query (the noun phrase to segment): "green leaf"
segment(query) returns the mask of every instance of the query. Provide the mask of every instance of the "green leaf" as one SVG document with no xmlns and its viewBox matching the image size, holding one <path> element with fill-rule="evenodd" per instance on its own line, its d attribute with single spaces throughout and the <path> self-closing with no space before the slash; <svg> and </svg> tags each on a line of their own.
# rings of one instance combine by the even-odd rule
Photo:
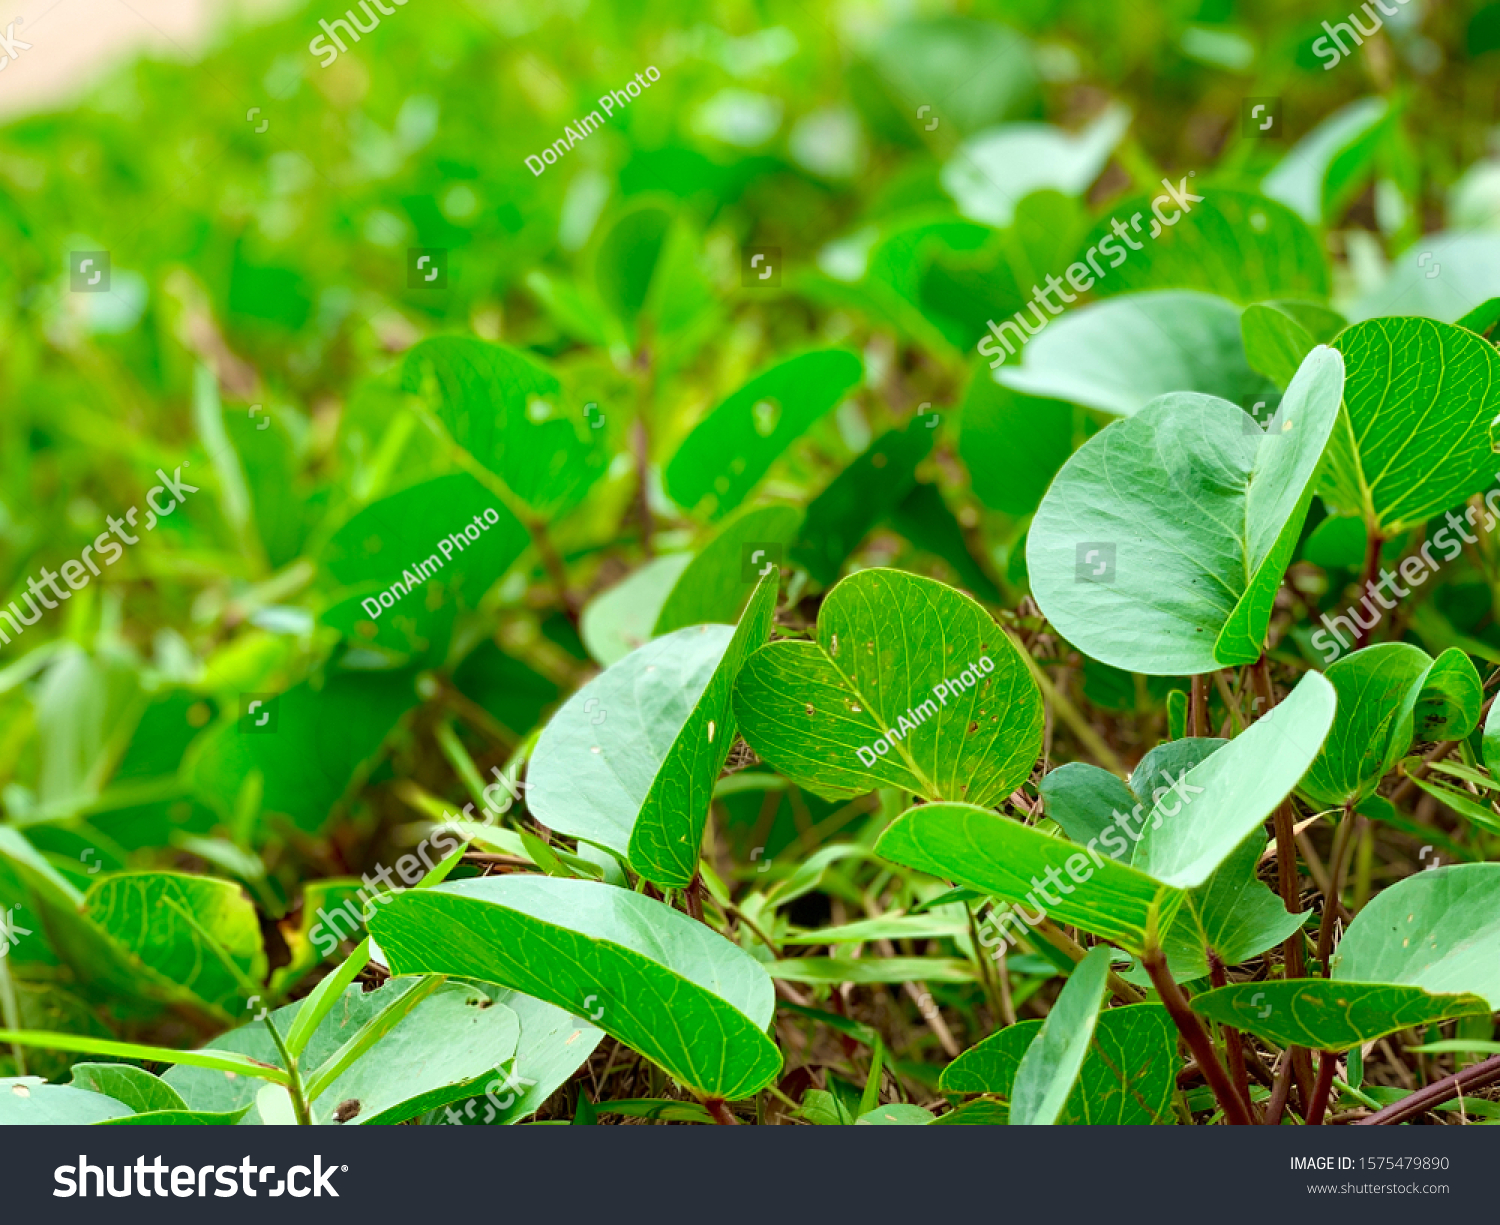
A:
<svg viewBox="0 0 1500 1225">
<path fill-rule="evenodd" d="M 371 944 L 367 936 L 334 972 L 325 976 L 305 998 L 290 1029 L 285 1036 L 285 1044 L 293 1059 L 298 1059 L 318 1026 L 342 997 L 346 989 L 369 963 L 371 956 Z"/>
<path fill-rule="evenodd" d="M 1236 984 L 1212 990 L 1191 1000 L 1194 1011 L 1210 1019 L 1256 1034 L 1277 1043 L 1333 1051 L 1345 1051 L 1403 1029 L 1416 1028 L 1490 1010 L 1483 998 L 1467 994 L 1432 994 L 1413 986 L 1316 979 L 1296 979 Z"/>
<path fill-rule="evenodd" d="M 859 358 L 849 352 L 829 349 L 803 353 L 760 374 L 720 404 L 694 428 L 664 469 L 665 490 L 678 504 L 693 513 L 718 518 L 739 506 L 765 475 L 775 461 L 798 438 L 832 409 L 862 377 L 863 368 Z"/>
<path fill-rule="evenodd" d="M 1435 660 L 1425 678 L 1416 703 L 1414 738 L 1418 741 L 1462 740 L 1467 738 L 1478 725 L 1484 698 L 1482 681 L 1471 659 L 1458 647 L 1449 647 Z"/>
<path fill-rule="evenodd" d="M 1358 321 L 1394 315 L 1418 316 L 1475 330 L 1486 322 L 1485 307 L 1493 295 L 1500 272 L 1500 236 L 1492 232 L 1475 233 L 1455 224 L 1451 229 L 1423 234 L 1394 260 L 1385 281 L 1356 301 L 1350 315 Z"/>
<path fill-rule="evenodd" d="M 353 1099 L 360 1107 L 344 1124 L 396 1124 L 471 1094 L 494 1070 L 512 1063 L 520 1034 L 516 1014 L 471 984 L 445 983 L 427 995 L 325 1087 L 312 1104 L 313 1123 L 333 1126 L 339 1106 Z M 430 991 L 430 985 L 408 978 L 396 979 L 368 993 L 357 984 L 346 987 L 334 1007 L 315 1028 L 298 1062 L 304 1070 L 325 1068 L 375 1020 L 412 993 Z M 245 1123 L 264 1123 L 255 1101 L 260 1083 L 196 1067 L 180 1066 L 169 1069 L 163 1078 L 194 1111 L 221 1112 L 250 1107 Z M 221 1046 L 279 1066 L 279 1053 L 263 1019 L 219 1036 Z M 290 1032 L 305 1001 L 296 1001 L 269 1014 L 280 1033 Z"/>
<path fill-rule="evenodd" d="M 749 509 L 730 518 L 688 564 L 663 602 L 651 636 L 656 637 L 688 626 L 713 623 L 737 624 L 749 595 L 762 577 L 771 572 L 766 567 L 780 564 L 781 554 L 796 539 L 802 516 L 794 506 L 771 505 Z"/>
<path fill-rule="evenodd" d="M 1485 718 L 1481 743 L 1483 759 L 1486 768 L 1494 779 L 1500 780 L 1500 702 L 1496 702 L 1490 709 Z"/>
<path fill-rule="evenodd" d="M 1489 1000 L 1492 1010 L 1500 1011 L 1500 959 L 1493 955 L 1500 937 L 1500 862 L 1445 866 L 1416 873 L 1374 896 L 1351 924 L 1332 957 L 1332 977 L 1344 981 L 1411 984 L 1432 992 L 1469 992 Z"/>
<path fill-rule="evenodd" d="M 1000 228 L 1011 225 L 1017 203 L 1030 193 L 1050 189 L 1072 196 L 1082 195 L 1099 175 L 1131 123 L 1128 109 L 1114 104 L 1076 135 L 1049 125 L 1031 122 L 1001 125 L 966 140 L 942 169 L 941 182 L 963 216 Z"/>
<path fill-rule="evenodd" d="M 883 858 L 956 882 L 1011 904 L 1024 904 L 1026 912 L 1044 913 L 1055 922 L 1077 926 L 1135 952 L 1142 952 L 1153 909 L 1160 906 L 1158 921 L 1165 930 L 1181 901 L 1180 893 L 1113 859 L 1083 853 L 1072 843 L 1046 835 L 986 809 L 959 803 L 934 803 L 907 810 L 881 835 L 875 849 Z M 1050 881 L 1057 900 L 1044 892 Z M 1037 922 L 1026 913 L 1026 923 Z"/>
<path fill-rule="evenodd" d="M 287 1083 L 287 1073 L 279 1067 L 241 1053 L 229 1045 L 219 1048 L 204 1048 L 188 1051 L 60 1033 L 0 1030 L 0 1042 L 71 1052 L 166 1063 L 204 1069 L 281 1084 Z"/>
<path fill-rule="evenodd" d="M 683 552 L 654 557 L 621 581 L 598 595 L 585 606 L 580 619 L 580 635 L 590 655 L 603 667 L 609 668 L 654 638 L 661 611 L 683 573 L 694 560 L 694 554 Z"/>
<path fill-rule="evenodd" d="M 1088 442 L 1065 464 L 1042 503 L 1027 537 L 1027 561 L 1034 597 L 1059 634 L 1097 660 L 1128 671 L 1173 676 L 1208 672 L 1260 658 L 1274 600 L 1313 495 L 1312 481 L 1337 416 L 1343 369 L 1339 355 L 1321 346 L 1307 358 L 1264 434 L 1234 405 L 1199 394 L 1168 394 L 1129 420 L 1114 423 Z"/>
<path fill-rule="evenodd" d="M 931 799 L 962 798 L 985 806 L 1003 801 L 1027 777 L 1041 747 L 1042 700 L 1018 651 L 979 604 L 942 583 L 893 570 L 871 568 L 849 577 L 831 591 L 819 610 L 815 641 L 775 641 L 754 654 L 743 667 L 733 705 L 747 743 L 783 774 L 823 798 L 851 797 L 881 786 L 900 787 Z"/>
<path fill-rule="evenodd" d="M 1337 699 L 1333 686 L 1318 673 L 1308 672 L 1276 708 L 1185 774 L 1177 796 L 1166 796 L 1151 811 L 1133 858 L 1133 867 L 1165 883 L 1183 889 L 1198 889 L 1293 789 L 1318 752 L 1333 721 Z"/>
<path fill-rule="evenodd" d="M 1286 389 L 1307 356 L 1316 346 L 1315 340 L 1297 319 L 1274 303 L 1257 303 L 1246 307 L 1240 322 L 1245 353 L 1251 367 L 1269 378 L 1280 388 Z"/>
<path fill-rule="evenodd" d="M 1500 864 L 1484 863 L 1447 866 L 1420 872 L 1377 894 L 1352 922 L 1331 959 L 1331 979 L 1237 984 L 1194 998 L 1193 1010 L 1280 1043 L 1295 1043 L 1320 1049 L 1345 1050 L 1400 1030 L 1500 1008 L 1500 961 L 1493 956 L 1500 930 Z"/>
<path fill-rule="evenodd" d="M 1299 140 L 1262 181 L 1262 192 L 1271 199 L 1283 202 L 1310 224 L 1333 224 L 1339 211 L 1362 182 L 1372 158 L 1376 142 L 1395 113 L 1384 98 L 1370 97 L 1352 103 L 1325 119 Z"/>
<path fill-rule="evenodd" d="M 886 431 L 847 466 L 809 503 L 793 557 L 818 583 L 832 584 L 837 578 L 844 563 L 879 520 L 892 512 L 913 486 L 917 467 L 930 453 L 934 442 L 936 417 L 915 416 L 904 429 Z"/>
<path fill-rule="evenodd" d="M 905 1103 L 890 1103 L 876 1108 L 854 1120 L 856 1125 L 892 1125 L 896 1126 L 919 1125 L 927 1125 L 934 1121 L 933 1115 L 921 1107 Z"/>
<path fill-rule="evenodd" d="M 684 628 L 639 648 L 575 693 L 541 732 L 528 769 L 528 806 L 549 828 L 595 843 L 626 857 L 649 878 L 678 887 L 692 880 L 713 788 L 737 733 L 730 700 L 734 681 L 746 655 L 768 635 L 780 577 L 774 567 L 758 586 L 738 629 L 716 624 Z"/>
<path fill-rule="evenodd" d="M 694 878 L 715 785 L 738 733 L 732 702 L 735 682 L 747 657 L 766 641 L 771 629 L 779 585 L 779 572 L 773 567 L 758 583 L 739 625 L 701 695 L 665 753 L 636 816 L 628 844 L 628 861 L 643 877 L 662 888 L 686 887 Z"/>
<path fill-rule="evenodd" d="M 992 359 L 993 378 L 1005 386 L 1028 395 L 1069 402 L 1128 418 L 1168 392 L 1201 392 L 1244 406 L 1275 392 L 1273 386 L 1247 364 L 1240 336 L 1240 309 L 1222 298 L 1194 291 L 1168 290 L 1126 295 L 1070 310 L 1025 345 L 1020 365 L 997 365 L 1017 343 L 1012 329 L 1001 328 L 1004 339 L 986 338 L 978 352 Z M 1039 326 L 1034 318 L 1025 315 L 1028 331 Z"/>
<path fill-rule="evenodd" d="M 1208 951 L 1212 950 L 1225 965 L 1241 964 L 1279 945 L 1302 927 L 1307 914 L 1288 912 L 1281 898 L 1258 878 L 1258 865 L 1269 841 L 1264 832 L 1255 829 L 1231 853 L 1203 884 L 1190 891 L 1175 920 L 1162 939 L 1172 976 L 1182 982 L 1206 977 L 1210 971 Z"/>
<path fill-rule="evenodd" d="M 119 873 L 99 880 L 86 894 L 85 913 L 124 948 L 170 981 L 176 982 L 208 1006 L 227 1016 L 237 1015 L 266 974 L 267 963 L 256 910 L 235 883 L 206 877 L 164 872 Z"/>
<path fill-rule="evenodd" d="M 489 994 L 499 1003 L 511 1008 L 520 1019 L 521 1033 L 511 1076 L 499 1077 L 487 1083 L 485 1096 L 444 1108 L 442 1117 L 451 1122 L 503 1125 L 515 1123 L 535 1113 L 589 1058 L 605 1035 L 602 1030 L 560 1008 L 519 992 L 501 987 L 486 986 Z"/>
<path fill-rule="evenodd" d="M 1451 809 L 1455 813 L 1482 829 L 1500 834 L 1500 816 L 1489 803 L 1482 802 L 1468 792 L 1437 784 L 1429 778 L 1412 777 L 1411 781 L 1420 789 Z"/>
<path fill-rule="evenodd" d="M 1490 427 L 1500 410 L 1500 356 L 1488 342 L 1461 327 L 1419 318 L 1381 318 L 1351 325 L 1332 342 L 1346 362 L 1345 413 L 1330 445 L 1326 498 L 1342 513 L 1358 512 L 1385 539 L 1407 530 L 1487 487 L 1495 473 Z"/>
<path fill-rule="evenodd" d="M 187 1105 L 176 1092 L 161 1079 L 140 1068 L 128 1064 L 80 1062 L 72 1066 L 70 1085 L 103 1095 L 125 1104 L 136 1114 L 154 1111 L 184 1110 Z"/>
<path fill-rule="evenodd" d="M 106 1095 L 67 1085 L 50 1085 L 35 1077 L 0 1078 L 0 1125 L 68 1125 L 91 1124 L 132 1114 L 131 1107 Z"/>
<path fill-rule="evenodd" d="M 1126 784 L 1107 770 L 1083 762 L 1069 762 L 1051 771 L 1040 782 L 1039 789 L 1044 800 L 1046 815 L 1059 824 L 1072 842 L 1084 844 L 1100 836 L 1111 824 L 1115 812 L 1128 814 L 1139 800 Z"/>
<path fill-rule="evenodd" d="M 415 1008 L 437 992 L 445 984 L 442 977 L 435 976 L 419 980 L 403 993 L 389 993 L 381 1010 L 367 1020 L 321 1063 L 310 1067 L 303 1079 L 307 1101 L 314 1102 L 334 1084 L 345 1079 L 344 1075 L 377 1044 L 385 1039 L 410 1016 Z M 511 1053 L 519 1034 L 519 1025 L 517 1021 L 514 1033 L 509 1035 Z M 490 1020 L 504 1021 L 504 1013 Z M 405 1037 L 410 1041 L 413 1036 L 409 1032 Z"/>
<path fill-rule="evenodd" d="M 765 1033 L 775 1006 L 771 979 L 753 958 L 700 923 L 652 899 L 599 883 L 512 875 L 472 880 L 398 894 L 370 923 L 394 972 L 435 972 L 500 983 L 586 1017 L 620 1041 L 652 1059 L 685 1086 L 704 1095 L 733 1099 L 751 1095 L 778 1075 L 782 1058 Z"/>
<path fill-rule="evenodd" d="M 987 506 L 1016 516 L 1034 513 L 1056 472 L 1061 468 L 1081 438 L 1075 437 L 1075 408 L 1060 400 L 1036 398 L 1019 394 L 995 380 L 986 367 L 977 364 L 970 379 L 961 410 L 960 456 L 970 475 L 975 495 Z"/>
<path fill-rule="evenodd" d="M 1169 1124 L 1175 1121 L 1172 1104 L 1175 1089 L 1177 1036 L 1164 1007 L 1144 1004 L 1108 1009 L 1100 1013 L 1091 1044 L 1076 1081 L 1056 1122 L 1063 1124 Z M 1024 1021 L 997 1031 L 947 1065 L 939 1082 L 946 1093 L 987 1093 L 1009 1102 L 1021 1060 L 1043 1026 L 1041 1021 Z"/>
<path fill-rule="evenodd" d="M 972 962 L 959 958 L 915 957 L 844 958 L 830 957 L 796 957 L 773 962 L 767 967 L 773 978 L 800 983 L 833 984 L 848 982 L 867 984 L 885 984 L 918 981 L 949 983 L 968 983 L 978 980 Z"/>
<path fill-rule="evenodd" d="M 275 731 L 257 729 L 251 717 L 222 722 L 193 745 L 184 768 L 205 802 L 224 806 L 226 816 L 247 776 L 258 769 L 264 780 L 263 812 L 288 818 L 299 830 L 314 832 L 327 826 L 340 799 L 374 756 L 403 714 L 417 704 L 413 672 L 329 672 L 318 684 L 307 680 L 270 699 L 274 705 Z"/>
<path fill-rule="evenodd" d="M 1040 1030 L 1022 1058 L 1013 1087 L 1010 1117 L 1011 1125 L 1051 1125 L 1056 1123 L 1072 1090 L 1093 1037 L 1107 987 L 1111 952 L 1106 946 L 1092 948 L 1068 978 Z"/>
<path fill-rule="evenodd" d="M 1202 193 L 1204 198 L 1181 205 L 1154 185 L 1153 191 L 1110 204 L 1108 217 L 1098 223 L 1078 248 L 1078 280 L 1094 279 L 1087 259 L 1091 248 L 1097 255 L 1091 266 L 1104 272 L 1095 282 L 1094 293 L 1100 297 L 1147 290 L 1186 289 L 1206 291 L 1245 305 L 1279 297 L 1325 299 L 1329 291 L 1329 271 L 1320 241 L 1303 220 L 1283 204 L 1252 193 L 1220 187 L 1195 189 L 1193 177 L 1168 176 L 1180 196 Z M 1111 227 L 1116 218 L 1146 249 L 1101 268 L 1097 254 L 1124 251 Z M 1169 226 L 1153 215 L 1152 200 L 1159 201 L 1163 215 L 1176 217 Z M 1138 229 L 1139 223 L 1149 223 L 1149 236 Z"/>
<path fill-rule="evenodd" d="M 1368 647 L 1341 658 L 1327 668 L 1325 675 L 1337 694 L 1337 711 L 1326 741 L 1300 784 L 1300 790 L 1316 805 L 1330 808 L 1357 801 L 1372 793 L 1381 780 L 1412 745 L 1416 701 L 1434 661 L 1419 648 L 1401 642 Z"/>
<path fill-rule="evenodd" d="M 177 1110 L 154 1111 L 98 1121 L 100 1126 L 231 1126 L 237 1124 L 249 1110 L 247 1106 L 230 1111 L 220 1112 Z M 279 1086 L 263 1086 L 262 1092 L 269 1090 L 285 1095 L 287 1091 Z"/>
<path fill-rule="evenodd" d="M 585 423 L 581 405 L 567 405 L 557 378 L 517 350 L 471 338 L 439 337 L 421 341 L 406 353 L 402 368 L 402 389 L 422 396 L 455 444 L 502 481 L 516 497 L 539 516 L 554 516 L 578 504 L 604 471 L 610 456 L 602 438 Z"/>
<path fill-rule="evenodd" d="M 445 647 L 458 613 L 476 608 L 483 594 L 511 567 L 531 543 L 526 529 L 502 501 L 467 473 L 453 473 L 409 488 L 361 509 L 332 536 L 325 551 L 325 563 L 343 591 L 322 619 L 357 644 L 384 648 L 398 654 L 422 654 Z"/>
<path fill-rule="evenodd" d="M 1021 111 L 1040 84 L 1027 40 L 1015 30 L 997 22 L 949 13 L 901 19 L 875 29 L 851 78 L 852 91 L 867 119 L 885 136 L 917 145 L 926 124 L 912 115 L 911 98 L 942 100 L 942 119 L 962 133 L 973 133 Z"/>
</svg>

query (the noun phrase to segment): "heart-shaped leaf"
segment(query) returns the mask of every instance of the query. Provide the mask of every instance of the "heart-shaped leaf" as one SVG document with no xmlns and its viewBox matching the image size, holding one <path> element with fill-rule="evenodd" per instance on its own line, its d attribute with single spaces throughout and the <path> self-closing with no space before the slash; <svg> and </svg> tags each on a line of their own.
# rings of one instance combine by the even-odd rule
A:
<svg viewBox="0 0 1500 1225">
<path fill-rule="evenodd" d="M 703 1095 L 731 1099 L 749 1096 L 771 1081 L 781 1069 L 781 1056 L 766 1034 L 774 1008 L 773 982 L 756 960 L 703 925 L 651 898 L 596 882 L 513 875 L 472 880 L 401 893 L 371 920 L 372 929 L 394 972 L 443 973 L 502 984 L 581 1015 L 660 1065 L 683 1085 Z"/>
<path fill-rule="evenodd" d="M 731 689 L 747 654 L 767 638 L 780 575 L 774 567 L 759 583 L 739 627 L 704 625 L 679 630 L 636 650 L 575 693 L 542 731 L 528 769 L 528 803 L 532 812 L 550 828 L 626 855 L 646 878 L 674 888 L 692 880 L 713 788 L 737 733 Z"/>
<path fill-rule="evenodd" d="M 777 641 L 756 652 L 745 665 L 735 692 L 734 708 L 747 743 L 785 775 L 823 798 L 851 797 L 881 786 L 899 787 L 931 799 L 965 799 L 984 806 L 1004 801 L 1028 775 L 1041 747 L 1042 700 L 1019 652 L 979 604 L 942 583 L 893 570 L 869 569 L 849 577 L 831 591 L 819 609 L 815 641 Z"/>
<path fill-rule="evenodd" d="M 956 882 L 1007 903 L 1021 912 L 1006 918 L 1020 926 L 1038 923 L 1042 916 L 1083 929 L 1136 952 L 1143 951 L 1147 931 L 1153 921 L 1168 927 L 1182 900 L 1182 893 L 1093 849 L 1087 854 L 1070 842 L 1047 835 L 989 810 L 965 804 L 941 802 L 910 809 L 895 820 L 877 841 L 876 850 L 883 858 Z M 1113 847 L 1106 841 L 1103 848 L 1113 855 Z"/>
<path fill-rule="evenodd" d="M 1240 336 L 1240 308 L 1219 297 L 1193 291 L 1167 290 L 1121 296 L 1071 310 L 1044 328 L 1041 307 L 1019 316 L 1035 338 L 1027 343 L 1013 324 L 981 343 L 979 353 L 992 359 L 995 380 L 1012 389 L 1032 396 L 1059 400 L 1128 417 L 1166 393 L 1192 391 L 1217 396 L 1239 406 L 1275 395 L 1275 387 L 1247 364 Z M 1025 344 L 1020 364 L 1004 363 L 1016 344 Z"/>
<path fill-rule="evenodd" d="M 779 457 L 801 435 L 833 408 L 860 379 L 864 370 L 858 357 L 842 350 L 818 350 L 800 355 L 764 371 L 716 407 L 686 438 L 664 470 L 664 484 L 669 495 L 684 508 L 716 519 L 740 505 Z"/>
<path fill-rule="evenodd" d="M 1052 1125 L 1057 1121 L 1075 1085 L 1091 1043 L 1107 987 L 1111 953 L 1107 946 L 1096 946 L 1075 966 L 1037 1035 L 1022 1058 L 1014 1080 L 1009 1121 L 1011 1125 Z"/>
<path fill-rule="evenodd" d="M 1121 669 L 1153 675 L 1197 674 L 1256 660 L 1262 651 L 1272 605 L 1310 504 L 1313 479 L 1338 413 L 1343 364 L 1337 353 L 1320 346 L 1304 362 L 1265 433 L 1241 409 L 1204 395 L 1167 395 L 1128 420 L 1114 423 L 1079 449 L 1059 473 L 1033 521 L 1026 545 L 1033 596 L 1059 633 L 1094 658 Z"/>
<path fill-rule="evenodd" d="M 774 567 L 759 583 L 740 622 L 702 694 L 666 752 L 638 812 L 628 844 L 628 859 L 640 874 L 662 888 L 688 886 L 698 869 L 699 853 L 716 783 L 738 733 L 732 702 L 735 683 L 747 657 L 765 641 L 771 629 L 780 575 Z"/>
<path fill-rule="evenodd" d="M 1500 356 L 1488 342 L 1461 327 L 1419 318 L 1380 318 L 1349 326 L 1331 342 L 1345 360 L 1344 414 L 1330 444 L 1325 496 L 1339 512 L 1362 514 L 1370 529 L 1386 539 L 1421 523 L 1487 487 L 1496 475 L 1490 425 L 1500 413 Z"/>
</svg>

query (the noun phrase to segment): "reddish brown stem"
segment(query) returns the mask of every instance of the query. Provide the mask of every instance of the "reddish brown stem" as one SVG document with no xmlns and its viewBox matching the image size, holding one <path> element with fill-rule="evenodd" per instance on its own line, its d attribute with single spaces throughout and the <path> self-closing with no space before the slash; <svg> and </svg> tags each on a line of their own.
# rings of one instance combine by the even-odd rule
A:
<svg viewBox="0 0 1500 1225">
<path fill-rule="evenodd" d="M 1375 577 L 1379 569 L 1380 553 L 1384 541 L 1378 533 L 1367 529 L 1367 544 L 1365 560 L 1356 599 L 1363 601 L 1370 599 Z M 1370 632 L 1378 622 L 1372 612 L 1372 622 L 1369 630 L 1359 624 L 1359 618 L 1355 616 L 1356 630 L 1354 648 L 1358 650 L 1368 643 Z"/>
<path fill-rule="evenodd" d="M 1317 1080 L 1308 1108 L 1305 1123 L 1310 1126 L 1321 1125 L 1329 1102 L 1337 1061 L 1336 1053 L 1324 1050 L 1320 1055 L 1320 1062 Z"/>
<path fill-rule="evenodd" d="M 1238 1029 L 1224 1024 L 1221 1028 L 1223 1034 L 1229 1071 L 1238 1094 L 1247 1105 L 1253 1118 L 1255 1111 L 1250 1092 L 1249 1079 L 1244 1054 L 1242 1035 Z M 1216 951 L 1209 949 L 1208 956 L 1212 986 L 1216 988 L 1226 986 L 1228 982 L 1226 968 Z"/>
<path fill-rule="evenodd" d="M 704 1101 L 704 1106 L 717 1124 L 722 1125 L 737 1125 L 738 1121 L 734 1116 L 723 1099 L 711 1098 Z"/>
<path fill-rule="evenodd" d="M 1284 1058 L 1276 1078 L 1263 1120 L 1265 1124 L 1274 1126 L 1279 1125 L 1289 1097 L 1293 1075 L 1292 1063 L 1289 1052 Z"/>
<path fill-rule="evenodd" d="M 1252 1121 L 1247 1103 L 1239 1097 L 1232 1082 L 1219 1061 L 1211 1040 L 1201 1021 L 1191 1010 L 1186 999 L 1167 968 L 1165 957 L 1159 946 L 1148 950 L 1143 963 L 1158 993 L 1214 1094 L 1228 1122 L 1234 1125 L 1249 1125 Z"/>
<path fill-rule="evenodd" d="M 1359 1121 L 1356 1125 L 1387 1125 L 1405 1122 L 1465 1092 L 1473 1092 L 1496 1083 L 1500 1083 L 1500 1054 L 1449 1076 L 1413 1093 L 1406 1098 Z"/>
<path fill-rule="evenodd" d="M 1326 897 L 1318 935 L 1316 958 L 1324 978 L 1329 976 L 1329 958 L 1332 950 L 1334 930 L 1339 910 L 1344 880 L 1353 843 L 1352 834 L 1356 824 L 1351 803 L 1345 803 L 1343 814 L 1336 831 L 1330 857 L 1329 872 L 1329 889 Z"/>
</svg>

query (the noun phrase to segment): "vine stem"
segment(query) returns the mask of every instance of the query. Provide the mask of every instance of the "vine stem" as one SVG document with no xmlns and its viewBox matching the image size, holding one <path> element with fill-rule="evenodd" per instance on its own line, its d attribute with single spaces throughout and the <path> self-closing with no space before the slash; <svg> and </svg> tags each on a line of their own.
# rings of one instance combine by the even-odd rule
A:
<svg viewBox="0 0 1500 1225">
<path fill-rule="evenodd" d="M 1365 560 L 1361 575 L 1357 598 L 1362 600 L 1368 597 L 1373 585 L 1374 578 L 1379 569 L 1381 549 L 1385 540 L 1376 532 L 1367 526 L 1367 544 Z M 1367 629 L 1360 625 L 1356 617 L 1356 631 L 1354 649 L 1358 650 L 1365 646 L 1371 633 L 1378 621 L 1372 621 L 1371 627 Z"/>
<path fill-rule="evenodd" d="M 1226 1059 L 1237 1093 L 1249 1107 L 1251 1114 L 1255 1116 L 1255 1108 L 1250 1094 L 1249 1079 L 1245 1060 L 1242 1035 L 1236 1027 L 1222 1024 L 1221 1029 L 1224 1036 Z M 1209 949 L 1208 958 L 1212 986 L 1216 988 L 1228 985 L 1227 972 L 1222 959 L 1215 950 Z"/>
<path fill-rule="evenodd" d="M 312 1125 L 310 1106 L 307 1101 L 298 1066 L 297 1061 L 291 1054 L 278 1030 L 273 1018 L 268 1014 L 265 1019 L 266 1026 L 273 1041 L 284 1062 L 289 1079 L 287 1090 L 292 1102 L 299 1125 Z"/>
<path fill-rule="evenodd" d="M 1329 1101 L 1337 1062 L 1337 1055 L 1330 1051 L 1321 1051 L 1318 1077 L 1306 1115 L 1305 1123 L 1310 1126 L 1322 1124 Z"/>
<path fill-rule="evenodd" d="M 1218 1058 L 1212 1042 L 1200 1019 L 1191 1010 L 1180 988 L 1170 974 L 1161 948 L 1159 944 L 1149 947 L 1142 961 L 1168 1012 L 1188 1046 L 1229 1123 L 1236 1125 L 1250 1125 L 1252 1121 L 1248 1105 L 1240 1098 Z"/>
<path fill-rule="evenodd" d="M 1207 687 L 1207 677 L 1201 673 L 1191 678 L 1190 695 L 1190 727 L 1192 737 L 1203 738 L 1209 735 L 1207 706 L 1208 702 Z"/>
<path fill-rule="evenodd" d="M 1500 1082 L 1500 1054 L 1448 1076 L 1365 1118 L 1357 1121 L 1355 1125 L 1387 1125 L 1405 1122 L 1465 1092 L 1471 1092 Z"/>
<path fill-rule="evenodd" d="M 1334 931 L 1353 841 L 1352 834 L 1356 824 L 1350 801 L 1345 804 L 1343 814 L 1336 829 L 1330 857 L 1329 884 L 1319 929 L 1316 957 L 1325 978 L 1329 976 L 1329 959 L 1332 949 Z"/>
<path fill-rule="evenodd" d="M 737 1125 L 738 1123 L 722 1098 L 710 1098 L 705 1100 L 704 1105 L 708 1112 L 718 1125 Z"/>
<path fill-rule="evenodd" d="M 1287 913 L 1300 914 L 1300 886 L 1297 869 L 1295 818 L 1289 797 L 1276 806 L 1273 819 L 1277 857 L 1279 892 Z M 1285 976 L 1289 979 L 1306 977 L 1303 936 L 1300 928 L 1288 937 L 1283 946 Z M 1288 1051 L 1303 1103 L 1310 1099 L 1313 1081 L 1310 1053 L 1303 1047 L 1291 1046 Z M 1267 656 L 1264 652 L 1253 666 L 1256 685 L 1268 713 L 1276 706 L 1277 699 Z"/>
</svg>

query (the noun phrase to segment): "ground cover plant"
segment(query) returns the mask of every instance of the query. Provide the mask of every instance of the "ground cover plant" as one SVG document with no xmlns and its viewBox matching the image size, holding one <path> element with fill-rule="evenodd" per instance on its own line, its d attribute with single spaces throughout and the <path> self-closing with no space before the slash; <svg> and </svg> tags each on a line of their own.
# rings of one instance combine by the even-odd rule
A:
<svg viewBox="0 0 1500 1225">
<path fill-rule="evenodd" d="M 1303 12 L 1226 4 L 935 6 L 916 14 L 797 5 L 599 5 L 585 19 L 530 0 L 472 1 L 436 16 L 399 8 L 355 40 L 316 7 L 237 31 L 199 64 L 134 64 L 73 108 L 0 128 L 0 284 L 0 1123 L 407 1125 L 1460 1125 L 1500 1121 L 1500 795 L 1499 446 L 1500 163 L 1489 156 L 1500 6 L 1417 9 L 1346 46 Z"/>
</svg>

